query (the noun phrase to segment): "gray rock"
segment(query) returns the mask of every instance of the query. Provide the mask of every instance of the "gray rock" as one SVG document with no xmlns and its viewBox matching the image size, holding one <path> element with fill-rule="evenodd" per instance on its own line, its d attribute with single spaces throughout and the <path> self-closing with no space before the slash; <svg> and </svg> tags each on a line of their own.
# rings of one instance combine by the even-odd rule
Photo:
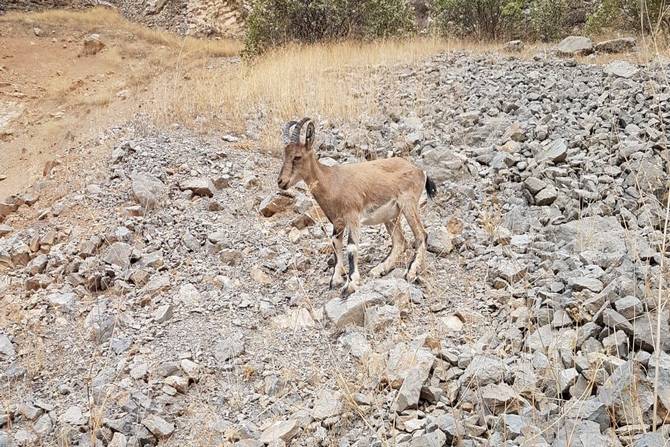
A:
<svg viewBox="0 0 670 447">
<path fill-rule="evenodd" d="M 359 332 L 348 332 L 340 337 L 340 341 L 351 354 L 358 359 L 364 358 L 371 350 L 370 344 L 368 342 L 365 335 Z"/>
<path fill-rule="evenodd" d="M 427 380 L 429 373 L 426 368 L 414 367 L 407 372 L 398 393 L 395 404 L 395 411 L 402 412 L 408 409 L 417 407 L 420 399 L 421 391 L 424 382 Z"/>
<path fill-rule="evenodd" d="M 154 320 L 158 323 L 162 323 L 167 321 L 172 318 L 173 314 L 173 306 L 170 304 L 164 304 L 157 309 L 154 314 Z"/>
<path fill-rule="evenodd" d="M 564 39 L 558 44 L 557 49 L 559 55 L 570 56 L 583 55 L 590 54 L 593 50 L 593 44 L 590 38 L 579 36 L 569 36 Z"/>
<path fill-rule="evenodd" d="M 503 48 L 504 50 L 512 52 L 522 52 L 525 46 L 524 43 L 520 40 L 513 40 L 506 43 Z"/>
<path fill-rule="evenodd" d="M 312 417 L 317 420 L 321 420 L 337 416 L 341 414 L 343 410 L 342 394 L 338 392 L 332 392 L 328 390 L 322 390 L 318 395 L 311 413 Z"/>
<path fill-rule="evenodd" d="M 49 304 L 57 308 L 63 312 L 68 313 L 74 312 L 77 303 L 76 298 L 74 293 L 68 292 L 66 293 L 56 292 L 48 295 L 47 298 Z"/>
<path fill-rule="evenodd" d="M 170 423 L 166 421 L 162 418 L 156 415 L 149 415 L 142 420 L 142 425 L 148 429 L 155 437 L 159 439 L 163 439 L 168 437 L 174 432 L 175 428 L 174 424 Z"/>
<path fill-rule="evenodd" d="M 446 445 L 447 436 L 440 430 L 438 429 L 429 433 L 423 434 L 412 438 L 410 442 L 410 447 L 441 447 Z"/>
<path fill-rule="evenodd" d="M 615 330 L 623 330 L 626 334 L 631 335 L 633 334 L 633 326 L 627 319 L 617 312 L 610 308 L 608 308 L 603 311 L 602 316 L 602 320 L 604 325 L 611 328 Z"/>
<path fill-rule="evenodd" d="M 82 413 L 81 407 L 74 405 L 76 406 L 71 406 L 65 411 L 61 417 L 61 421 L 67 424 L 78 426 L 81 425 L 85 425 L 88 421 L 88 417 Z"/>
<path fill-rule="evenodd" d="M 300 429 L 297 420 L 293 419 L 275 422 L 262 432 L 259 440 L 263 443 L 272 445 L 273 442 L 279 441 L 288 442 L 297 435 Z"/>
<path fill-rule="evenodd" d="M 504 376 L 506 370 L 506 366 L 502 360 L 495 357 L 484 355 L 477 355 L 472 360 L 465 370 L 463 374 L 459 379 L 459 383 L 463 386 L 480 387 L 501 382 Z"/>
<path fill-rule="evenodd" d="M 583 447 L 606 446 L 610 445 L 609 441 L 606 436 L 601 434 L 599 424 L 591 421 L 567 419 L 560 425 L 555 441 L 552 443 L 552 447 Z"/>
<path fill-rule="evenodd" d="M 614 76 L 628 79 L 633 77 L 639 72 L 639 68 L 632 64 L 626 61 L 621 60 L 610 62 L 603 70 L 606 74 Z"/>
<path fill-rule="evenodd" d="M 188 190 L 192 191 L 193 195 L 199 196 L 212 197 L 216 191 L 216 187 L 210 179 L 206 177 L 199 177 L 195 178 L 190 178 L 180 182 L 179 186 L 182 191 Z"/>
<path fill-rule="evenodd" d="M 556 163 L 565 161 L 567 157 L 568 147 L 566 141 L 563 139 L 559 139 L 552 142 L 543 150 L 536 156 L 537 162 L 550 161 Z"/>
<path fill-rule="evenodd" d="M 53 430 L 53 423 L 50 416 L 48 414 L 44 414 L 34 423 L 33 429 L 37 435 L 43 438 L 50 434 Z"/>
<path fill-rule="evenodd" d="M 115 242 L 109 246 L 103 255 L 102 259 L 106 263 L 117 267 L 121 269 L 129 269 L 131 262 L 131 256 L 133 248 L 129 244 L 122 242 Z"/>
<path fill-rule="evenodd" d="M 415 382 L 419 381 L 423 376 L 424 380 L 428 377 L 435 362 L 435 356 L 426 348 L 406 343 L 398 343 L 389 353 L 385 375 L 385 381 L 393 388 L 400 388 L 406 378 L 412 370 L 418 370 L 418 373 Z"/>
<path fill-rule="evenodd" d="M 479 391 L 480 396 L 488 411 L 489 411 L 495 415 L 509 412 L 511 413 L 518 412 L 522 404 L 520 395 L 511 387 L 504 383 L 497 384 L 491 383 L 481 388 Z"/>
<path fill-rule="evenodd" d="M 556 200 L 558 196 L 558 192 L 556 188 L 550 185 L 540 191 L 535 197 L 535 201 L 536 205 L 541 206 L 547 206 L 552 204 Z"/>
<path fill-rule="evenodd" d="M 449 233 L 446 228 L 442 227 L 435 230 L 428 231 L 427 246 L 428 251 L 436 254 L 441 257 L 446 257 L 453 249 L 452 237 Z"/>
<path fill-rule="evenodd" d="M 127 447 L 128 445 L 128 439 L 125 434 L 119 432 L 115 432 L 112 438 L 112 439 L 108 445 L 108 447 Z"/>
<path fill-rule="evenodd" d="M 131 175 L 133 193 L 136 200 L 144 209 L 152 209 L 158 207 L 160 203 L 163 199 L 166 193 L 167 189 L 161 180 L 149 174 L 141 173 Z"/>
<path fill-rule="evenodd" d="M 534 197 L 535 195 L 547 186 L 547 183 L 544 181 L 535 177 L 529 177 L 524 181 L 524 185 Z"/>
<path fill-rule="evenodd" d="M 569 278 L 568 285 L 575 291 L 589 290 L 596 293 L 603 291 L 603 283 L 599 280 L 594 278 L 581 276 L 583 277 L 579 277 Z"/>
<path fill-rule="evenodd" d="M 244 353 L 245 347 L 245 343 L 243 335 L 239 333 L 231 334 L 222 338 L 214 347 L 214 356 L 219 363 L 224 363 Z"/>
<path fill-rule="evenodd" d="M 16 354 L 14 347 L 12 343 L 6 335 L 0 333 L 0 354 L 1 354 L 7 357 L 14 357 Z"/>
<path fill-rule="evenodd" d="M 614 306 L 618 313 L 619 313 L 628 319 L 631 320 L 640 316 L 643 312 L 643 306 L 641 301 L 637 297 L 633 296 L 627 296 L 616 301 L 615 300 Z"/>
</svg>

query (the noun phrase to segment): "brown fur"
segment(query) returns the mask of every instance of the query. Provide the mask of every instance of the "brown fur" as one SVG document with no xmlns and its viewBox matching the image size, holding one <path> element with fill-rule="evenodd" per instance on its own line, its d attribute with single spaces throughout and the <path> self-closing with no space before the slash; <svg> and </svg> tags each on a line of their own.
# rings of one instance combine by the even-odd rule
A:
<svg viewBox="0 0 670 447">
<path fill-rule="evenodd" d="M 287 189 L 302 180 L 306 183 L 317 202 L 334 227 L 333 240 L 337 262 L 331 283 L 331 287 L 343 284 L 344 264 L 341 252 L 345 228 L 349 233 L 347 250 L 350 264 L 349 275 L 343 291 L 346 295 L 357 288 L 359 277 L 357 262 L 357 248 L 361 224 L 384 224 L 392 237 L 393 247 L 387 259 L 370 272 L 374 276 L 380 276 L 390 271 L 407 245 L 400 226 L 400 214 L 404 215 L 415 237 L 416 254 L 407 272 L 406 278 L 412 282 L 417 276 L 417 270 L 426 260 L 426 234 L 419 216 L 419 203 L 427 178 L 423 171 L 405 159 L 393 158 L 329 167 L 320 163 L 312 149 L 313 141 L 313 128 L 304 143 L 291 143 L 284 148 L 284 162 L 277 182 L 281 189 Z"/>
</svg>

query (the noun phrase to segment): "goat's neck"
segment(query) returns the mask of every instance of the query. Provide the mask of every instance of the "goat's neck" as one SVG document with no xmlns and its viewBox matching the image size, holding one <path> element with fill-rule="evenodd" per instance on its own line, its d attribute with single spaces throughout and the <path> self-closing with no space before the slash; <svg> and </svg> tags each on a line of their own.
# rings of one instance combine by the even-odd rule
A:
<svg viewBox="0 0 670 447">
<path fill-rule="evenodd" d="M 317 202 L 320 204 L 325 195 L 325 194 L 329 187 L 330 179 L 330 172 L 331 168 L 320 163 L 313 154 L 309 159 L 309 169 L 308 169 L 304 179 L 303 179 Z"/>
</svg>

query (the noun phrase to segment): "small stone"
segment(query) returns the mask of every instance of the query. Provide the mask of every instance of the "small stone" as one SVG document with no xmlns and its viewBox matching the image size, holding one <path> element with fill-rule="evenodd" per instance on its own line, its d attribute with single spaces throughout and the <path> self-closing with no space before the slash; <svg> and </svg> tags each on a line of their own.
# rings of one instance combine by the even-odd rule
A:
<svg viewBox="0 0 670 447">
<path fill-rule="evenodd" d="M 260 210 L 261 214 L 265 217 L 270 217 L 278 213 L 283 212 L 287 210 L 295 203 L 295 199 L 293 196 L 283 193 L 274 193 L 267 197 L 261 202 L 260 206 Z"/>
<path fill-rule="evenodd" d="M 643 313 L 644 309 L 641 301 L 637 297 L 633 296 L 627 296 L 616 301 L 615 300 L 614 306 L 618 313 L 630 320 L 634 319 L 638 317 Z"/>
<path fill-rule="evenodd" d="M 546 182 L 535 177 L 529 177 L 524 181 L 524 185 L 533 196 L 535 195 L 547 186 Z"/>
<path fill-rule="evenodd" d="M 245 347 L 245 343 L 242 334 L 236 333 L 223 338 L 214 346 L 214 356 L 218 362 L 223 363 L 244 353 Z"/>
<path fill-rule="evenodd" d="M 209 178 L 205 177 L 199 177 L 195 178 L 191 178 L 180 182 L 179 186 L 182 191 L 190 190 L 194 195 L 198 196 L 213 197 L 216 190 L 216 186 L 214 184 Z"/>
<path fill-rule="evenodd" d="M 569 278 L 568 285 L 575 291 L 589 290 L 595 293 L 598 293 L 602 291 L 604 287 L 603 283 L 599 280 L 594 278 L 586 277 L 578 277 L 574 278 Z"/>
<path fill-rule="evenodd" d="M 562 139 L 554 141 L 536 157 L 538 162 L 547 161 L 551 161 L 555 163 L 562 162 L 566 160 L 568 147 L 566 141 Z"/>
<path fill-rule="evenodd" d="M 164 198 L 167 189 L 161 180 L 149 174 L 142 173 L 139 173 L 131 175 L 133 193 L 136 200 L 143 208 L 148 209 L 156 208 Z"/>
<path fill-rule="evenodd" d="M 130 259 L 132 251 L 132 246 L 123 242 L 114 242 L 105 252 L 102 258 L 104 262 L 122 269 L 126 269 L 130 267 L 131 261 Z"/>
<path fill-rule="evenodd" d="M 314 404 L 314 406 L 311 412 L 312 417 L 317 420 L 321 420 L 340 415 L 342 413 L 343 409 L 342 395 L 338 392 L 332 392 L 328 390 L 322 390 L 319 394 Z"/>
<path fill-rule="evenodd" d="M 555 187 L 550 185 L 545 188 L 538 193 L 535 198 L 536 205 L 541 206 L 547 206 L 552 204 L 556 200 L 558 196 L 558 192 Z"/>
<path fill-rule="evenodd" d="M 158 323 L 162 323 L 167 321 L 172 318 L 173 314 L 173 306 L 170 304 L 166 304 L 159 307 L 154 314 L 154 320 Z"/>
<path fill-rule="evenodd" d="M 259 439 L 263 444 L 270 444 L 277 441 L 287 442 L 297 435 L 299 429 L 299 425 L 295 419 L 291 419 L 284 421 L 277 421 L 264 430 Z"/>
<path fill-rule="evenodd" d="M 90 34 L 84 38 L 82 54 L 87 56 L 94 55 L 100 52 L 106 45 L 101 41 L 99 34 Z"/>
<path fill-rule="evenodd" d="M 142 420 L 142 424 L 155 436 L 159 439 L 167 438 L 169 436 L 174 432 L 175 428 L 174 424 L 169 423 L 160 417 L 156 415 L 150 415 Z"/>
<path fill-rule="evenodd" d="M 77 406 L 70 406 L 65 412 L 60 419 L 65 423 L 78 426 L 78 425 L 85 425 L 88 421 L 88 417 L 83 414 L 81 408 Z"/>
</svg>

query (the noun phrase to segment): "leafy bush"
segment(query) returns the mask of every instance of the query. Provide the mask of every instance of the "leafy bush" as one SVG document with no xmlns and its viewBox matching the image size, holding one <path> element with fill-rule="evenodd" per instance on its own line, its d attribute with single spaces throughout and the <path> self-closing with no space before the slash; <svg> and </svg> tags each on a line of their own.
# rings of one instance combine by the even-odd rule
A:
<svg viewBox="0 0 670 447">
<path fill-rule="evenodd" d="M 602 0 L 594 12 L 589 17 L 587 23 L 587 29 L 592 32 L 599 32 L 605 29 L 631 29 L 646 33 L 655 32 L 668 33 L 670 29 L 670 4 L 665 0 Z"/>
<path fill-rule="evenodd" d="M 563 36 L 567 28 L 566 20 L 569 6 L 568 0 L 534 0 L 530 5 L 530 20 L 534 37 L 547 41 L 556 39 Z"/>
<path fill-rule="evenodd" d="M 405 0 L 252 0 L 251 11 L 247 20 L 247 31 L 245 45 L 245 52 L 247 56 L 257 55 L 271 47 L 294 41 L 311 43 L 319 41 L 340 39 L 346 37 L 371 38 L 397 36 L 413 29 L 413 10 Z"/>
<path fill-rule="evenodd" d="M 481 39 L 495 39 L 514 34 L 522 25 L 524 0 L 434 0 L 433 10 L 438 26 L 445 34 L 456 34 L 460 36 L 471 36 Z"/>
</svg>

